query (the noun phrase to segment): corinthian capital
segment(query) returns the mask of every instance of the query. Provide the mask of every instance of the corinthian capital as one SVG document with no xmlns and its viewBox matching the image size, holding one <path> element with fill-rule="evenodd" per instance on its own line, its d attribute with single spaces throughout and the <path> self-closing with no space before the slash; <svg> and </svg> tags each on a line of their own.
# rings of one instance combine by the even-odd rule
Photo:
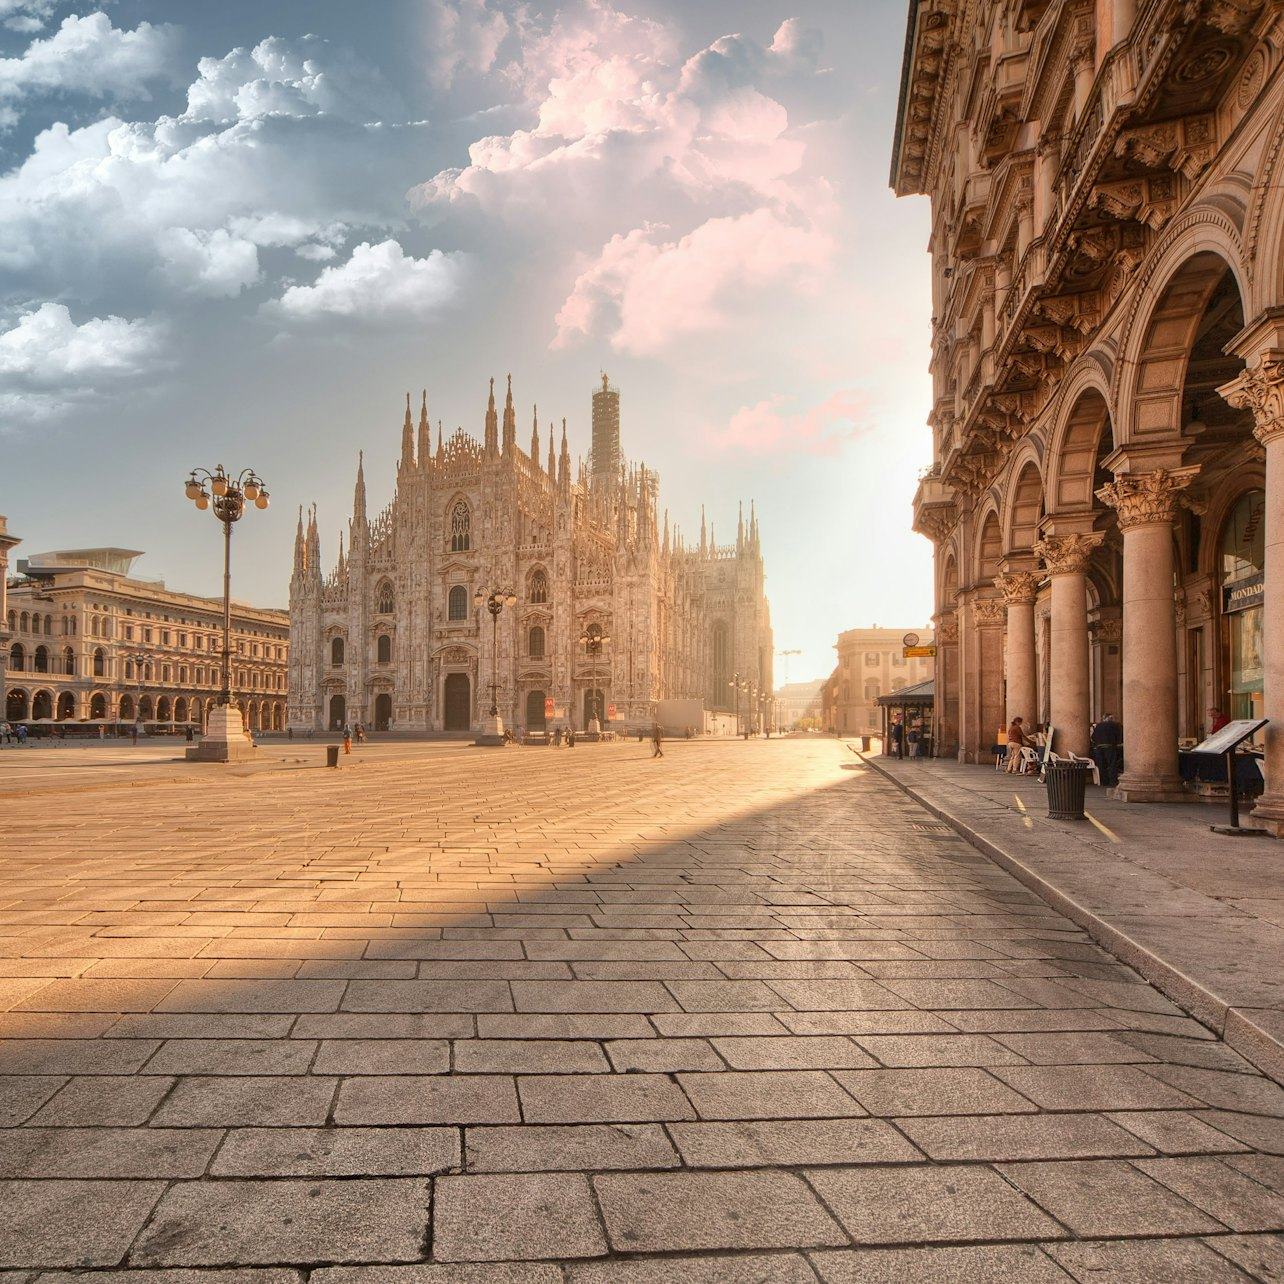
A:
<svg viewBox="0 0 1284 1284">
<path fill-rule="evenodd" d="M 1202 510 L 1202 506 L 1183 493 L 1199 473 L 1197 466 L 1171 470 L 1161 468 L 1149 473 L 1125 473 L 1096 491 L 1097 498 L 1117 512 L 1119 527 L 1124 529 L 1149 523 L 1172 523 L 1180 506 Z"/>
<path fill-rule="evenodd" d="M 1034 545 L 1034 552 L 1044 563 L 1050 575 L 1083 573 L 1092 554 L 1104 541 L 1104 532 L 1091 532 L 1048 536 Z"/>
<path fill-rule="evenodd" d="M 1284 351 L 1271 350 L 1263 353 L 1257 365 L 1244 370 L 1236 379 L 1218 387 L 1217 391 L 1233 408 L 1250 410 L 1254 418 L 1254 435 L 1264 446 L 1284 433 Z"/>
<path fill-rule="evenodd" d="M 1003 594 L 1005 602 L 1009 605 L 1016 604 L 1032 605 L 1035 600 L 1040 582 L 1042 577 L 1031 571 L 1003 572 L 995 578 L 994 584 Z"/>
</svg>

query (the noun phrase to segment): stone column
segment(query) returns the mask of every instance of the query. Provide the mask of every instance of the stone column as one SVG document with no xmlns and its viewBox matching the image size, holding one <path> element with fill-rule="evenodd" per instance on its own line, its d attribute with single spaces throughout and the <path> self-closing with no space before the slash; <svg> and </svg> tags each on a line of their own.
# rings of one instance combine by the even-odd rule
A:
<svg viewBox="0 0 1284 1284">
<path fill-rule="evenodd" d="M 989 747 L 996 742 L 998 730 L 1005 727 L 1003 697 L 1003 651 L 1002 630 L 1006 617 L 1004 601 L 1000 598 L 977 598 L 972 607 L 977 626 L 976 638 L 977 646 L 978 711 L 982 741 L 977 744 L 978 761 L 987 761 Z"/>
<path fill-rule="evenodd" d="M 1048 536 L 1035 544 L 1035 554 L 1043 560 L 1051 581 L 1051 706 L 1049 722 L 1055 733 L 1054 751 L 1063 755 L 1069 752 L 1087 756 L 1089 749 L 1090 700 L 1089 639 L 1087 623 L 1086 566 L 1092 554 L 1104 541 L 1104 533 L 1090 532 Z"/>
<path fill-rule="evenodd" d="M 1126 801 L 1170 801 L 1183 797 L 1177 757 L 1178 721 L 1178 674 L 1174 594 L 1173 524 L 1179 505 L 1189 502 L 1183 493 L 1198 474 L 1198 467 L 1123 474 L 1096 492 L 1098 499 L 1116 510 L 1123 537 L 1123 688 L 1124 768 L 1115 795 Z"/>
<path fill-rule="evenodd" d="M 1006 605 L 1007 639 L 1006 670 L 1006 719 L 1009 725 L 1014 717 L 1021 716 L 1032 731 L 1037 719 L 1034 607 L 1040 577 L 1032 571 L 1004 572 L 996 577 L 995 584 L 1003 593 Z"/>
<path fill-rule="evenodd" d="M 1265 790 L 1252 812 L 1253 820 L 1277 838 L 1284 838 L 1284 350 L 1270 349 L 1262 353 L 1257 364 L 1217 391 L 1234 407 L 1253 411 L 1255 436 L 1266 450 L 1265 554 L 1263 616 L 1264 717 L 1271 719 L 1265 730 Z"/>
</svg>

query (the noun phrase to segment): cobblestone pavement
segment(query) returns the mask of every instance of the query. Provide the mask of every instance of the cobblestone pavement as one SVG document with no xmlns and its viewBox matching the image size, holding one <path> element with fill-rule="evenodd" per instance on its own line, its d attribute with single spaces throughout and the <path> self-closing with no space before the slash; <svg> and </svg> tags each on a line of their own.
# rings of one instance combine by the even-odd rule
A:
<svg viewBox="0 0 1284 1284">
<path fill-rule="evenodd" d="M 452 745 L 369 749 L 342 771 L 290 769 L 113 788 L 67 788 L 5 803 L 0 884 L 0 1284 L 65 1281 L 68 1269 L 175 1284 L 290 1284 L 306 1271 L 317 1284 L 657 1284 L 661 1281 L 1225 1281 L 1284 1277 L 1284 1092 L 832 740 L 675 743 L 655 762 L 645 744 L 483 751 Z"/>
</svg>

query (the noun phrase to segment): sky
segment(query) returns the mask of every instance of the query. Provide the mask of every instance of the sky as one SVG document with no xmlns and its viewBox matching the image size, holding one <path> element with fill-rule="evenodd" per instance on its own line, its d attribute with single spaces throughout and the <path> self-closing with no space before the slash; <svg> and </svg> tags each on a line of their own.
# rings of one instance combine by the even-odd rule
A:
<svg viewBox="0 0 1284 1284">
<path fill-rule="evenodd" d="M 928 204 L 894 198 L 887 185 L 906 15 L 892 0 L 328 0 L 222 0 L 217 4 L 0 0 L 0 507 L 23 554 L 104 544 L 145 551 L 134 572 L 188 592 L 221 595 L 220 528 L 182 495 L 191 468 L 256 469 L 273 505 L 246 515 L 233 536 L 233 596 L 260 606 L 286 606 L 298 507 L 316 503 L 327 564 L 334 564 L 362 450 L 372 515 L 392 500 L 406 392 L 427 397 L 430 419 L 482 436 L 488 381 L 512 376 L 519 426 L 567 422 L 573 456 L 589 450 L 591 394 L 604 371 L 621 391 L 622 451 L 659 472 L 661 504 L 689 540 L 698 539 L 702 504 L 720 543 L 734 538 L 739 502 L 757 507 L 777 649 L 777 682 L 826 676 L 840 630 L 875 625 L 923 629 L 931 610 L 930 544 L 909 530 L 916 473 L 930 461 Z"/>
</svg>

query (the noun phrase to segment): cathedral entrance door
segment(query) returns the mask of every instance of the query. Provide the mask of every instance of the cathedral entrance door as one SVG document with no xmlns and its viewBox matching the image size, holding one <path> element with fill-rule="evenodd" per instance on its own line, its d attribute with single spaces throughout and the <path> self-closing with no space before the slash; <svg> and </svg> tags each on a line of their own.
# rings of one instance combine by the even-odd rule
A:
<svg viewBox="0 0 1284 1284">
<path fill-rule="evenodd" d="M 444 731 L 467 731 L 471 729 L 471 687 L 469 675 L 461 673 L 446 674 L 444 685 Z"/>
<path fill-rule="evenodd" d="M 377 696 L 375 702 L 375 730 L 388 731 L 392 716 L 392 703 L 390 694 L 384 693 Z"/>
<path fill-rule="evenodd" d="M 546 728 L 545 707 L 545 693 L 541 690 L 529 692 L 526 701 L 526 712 L 525 725 L 528 730 L 541 731 Z"/>
<path fill-rule="evenodd" d="M 329 727 L 332 731 L 341 729 L 346 721 L 346 698 L 342 695 L 333 695 L 330 701 L 329 710 Z"/>
<path fill-rule="evenodd" d="M 583 726 L 586 730 L 593 720 L 597 719 L 600 724 L 604 717 L 605 709 L 602 690 L 595 688 L 584 691 L 584 717 Z"/>
</svg>

